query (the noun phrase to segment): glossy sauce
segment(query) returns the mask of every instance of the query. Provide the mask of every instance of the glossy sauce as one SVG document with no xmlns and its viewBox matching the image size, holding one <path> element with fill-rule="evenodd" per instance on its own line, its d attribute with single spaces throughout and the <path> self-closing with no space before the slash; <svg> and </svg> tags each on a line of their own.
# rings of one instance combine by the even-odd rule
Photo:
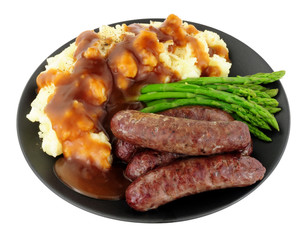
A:
<svg viewBox="0 0 308 240">
<path fill-rule="evenodd" d="M 92 165 L 88 165 L 81 161 L 76 161 L 68 160 L 64 158 L 61 158 L 56 161 L 55 167 L 55 171 L 58 177 L 71 188 L 76 191 L 82 194 L 90 197 L 99 199 L 118 200 L 124 197 L 125 190 L 130 183 L 123 175 L 123 166 L 114 166 L 110 169 L 106 170 L 102 170 Z"/>
<path fill-rule="evenodd" d="M 55 165 L 55 172 L 60 179 L 76 191 L 92 197 L 104 199 L 118 199 L 122 197 L 129 182 L 123 175 L 123 167 L 115 167 L 119 161 L 115 159 L 112 167 L 108 157 L 112 153 L 110 145 L 93 140 L 90 133 L 105 132 L 112 143 L 113 137 L 109 127 L 110 120 L 115 113 L 124 109 L 139 109 L 143 107 L 142 103 L 134 101 L 138 95 L 142 86 L 151 83 L 160 83 L 165 82 L 166 78 L 171 82 L 180 80 L 180 76 L 163 65 L 159 60 L 159 55 L 164 49 L 163 43 L 172 39 L 174 44 L 168 51 L 173 51 L 178 47 L 185 47 L 187 43 L 191 45 L 193 53 L 197 59 L 197 65 L 201 70 L 203 76 L 220 75 L 219 69 L 209 66 L 209 54 L 200 46 L 200 42 L 191 35 L 198 32 L 191 24 L 184 30 L 181 19 L 171 14 L 158 29 L 152 26 L 148 27 L 138 24 L 133 24 L 126 27 L 126 31 L 134 33 L 136 35 L 122 35 L 122 41 L 113 45 L 108 51 L 107 55 L 103 56 L 100 49 L 104 44 L 108 44 L 108 40 L 102 44 L 97 34 L 91 30 L 81 33 L 76 40 L 77 49 L 74 54 L 75 64 L 70 74 L 52 69 L 40 74 L 37 79 L 39 89 L 52 83 L 56 86 L 55 92 L 49 101 L 45 109 L 59 140 L 62 144 L 64 157 L 59 159 Z M 212 48 L 210 54 L 219 54 L 228 57 L 227 50 Z"/>
<path fill-rule="evenodd" d="M 216 54 L 226 59 L 226 61 L 230 62 L 228 50 L 224 47 L 219 45 L 217 45 L 209 47 L 209 54 L 211 57 L 215 54 Z"/>
</svg>

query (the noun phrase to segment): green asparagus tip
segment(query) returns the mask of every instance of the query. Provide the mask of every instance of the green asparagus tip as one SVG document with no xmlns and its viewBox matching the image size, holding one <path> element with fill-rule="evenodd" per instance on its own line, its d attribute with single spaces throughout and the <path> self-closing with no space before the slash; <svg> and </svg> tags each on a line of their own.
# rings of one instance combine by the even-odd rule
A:
<svg viewBox="0 0 308 240">
<path fill-rule="evenodd" d="M 282 78 L 285 74 L 286 73 L 285 70 L 281 70 L 281 71 L 272 72 L 271 74 L 273 79 L 277 79 L 278 80 Z"/>
</svg>

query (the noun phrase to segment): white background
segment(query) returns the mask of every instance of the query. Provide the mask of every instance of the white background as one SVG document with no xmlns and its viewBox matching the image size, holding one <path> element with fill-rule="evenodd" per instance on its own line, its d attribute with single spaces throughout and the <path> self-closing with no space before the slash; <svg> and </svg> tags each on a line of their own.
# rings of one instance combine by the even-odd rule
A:
<svg viewBox="0 0 308 240">
<path fill-rule="evenodd" d="M 307 183 L 307 124 L 304 116 L 308 103 L 306 99 L 308 92 L 307 9 L 304 1 L 216 1 L 174 1 L 167 0 L 145 1 L 102 1 L 56 1 L 11 1 L 0 2 L 0 37 L 1 125 L 0 206 L 0 239 L 128 239 L 227 239 L 302 239 L 307 239 L 307 216 L 308 212 Z M 234 205 L 211 215 L 183 222 L 163 224 L 150 224 L 132 223 L 109 219 L 92 214 L 71 205 L 54 194 L 35 176 L 22 155 L 17 138 L 16 127 L 16 115 L 18 103 L 24 87 L 33 72 L 44 59 L 56 49 L 83 31 L 119 21 L 142 18 L 166 18 L 170 13 L 174 13 L 182 19 L 200 23 L 223 31 L 244 42 L 262 56 L 275 71 L 285 69 L 287 73 L 282 82 L 288 97 L 291 111 L 291 130 L 288 144 L 280 163 L 270 177 L 254 192 Z"/>
</svg>

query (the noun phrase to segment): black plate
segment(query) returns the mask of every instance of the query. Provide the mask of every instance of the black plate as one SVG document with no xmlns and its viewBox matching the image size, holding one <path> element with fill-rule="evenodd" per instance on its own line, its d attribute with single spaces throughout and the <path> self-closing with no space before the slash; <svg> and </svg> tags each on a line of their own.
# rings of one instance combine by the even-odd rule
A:
<svg viewBox="0 0 308 240">
<path fill-rule="evenodd" d="M 116 201 L 99 200 L 90 198 L 82 195 L 65 186 L 55 175 L 53 169 L 55 159 L 45 154 L 41 149 L 41 141 L 38 136 L 38 124 L 34 124 L 26 119 L 26 115 L 30 110 L 30 105 L 36 96 L 36 77 L 43 70 L 47 63 L 45 60 L 35 71 L 28 82 L 24 90 L 20 100 L 17 116 L 17 129 L 20 145 L 24 155 L 29 165 L 41 181 L 57 195 L 76 206 L 93 213 L 106 217 L 125 221 L 142 222 L 170 222 L 186 220 L 204 216 L 225 208 L 233 204 L 249 194 L 259 186 L 270 175 L 277 165 L 285 149 L 288 140 L 290 125 L 290 115 L 288 101 L 284 90 L 280 82 L 273 83 L 272 87 L 279 88 L 279 94 L 277 98 L 283 110 L 276 115 L 281 130 L 279 132 L 275 131 L 269 134 L 273 141 L 269 143 L 262 142 L 257 139 L 253 139 L 254 149 L 253 156 L 260 160 L 267 170 L 263 180 L 249 187 L 217 190 L 183 198 L 160 207 L 160 208 L 143 213 L 137 212 L 131 209 L 124 200 Z M 219 34 L 227 44 L 229 49 L 232 65 L 230 76 L 253 74 L 259 72 L 273 72 L 271 68 L 256 52 L 240 41 L 227 34 L 215 29 L 199 24 L 188 22 L 194 25 L 200 30 L 210 30 Z M 149 23 L 150 19 L 139 19 L 111 24 L 111 26 L 124 23 L 128 24 L 137 22 L 142 23 Z M 51 56 L 59 53 L 71 44 L 75 39 L 73 39 L 54 52 Z M 163 19 L 151 19 L 158 21 L 163 21 Z"/>
</svg>

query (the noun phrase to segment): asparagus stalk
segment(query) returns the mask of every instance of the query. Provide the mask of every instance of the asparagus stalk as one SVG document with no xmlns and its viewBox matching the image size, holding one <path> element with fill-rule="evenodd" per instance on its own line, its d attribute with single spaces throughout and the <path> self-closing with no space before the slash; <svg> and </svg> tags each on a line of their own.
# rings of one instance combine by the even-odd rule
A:
<svg viewBox="0 0 308 240">
<path fill-rule="evenodd" d="M 188 98 L 180 99 L 182 98 L 171 101 L 163 102 L 159 102 L 159 103 L 151 105 L 142 109 L 141 112 L 150 113 L 154 113 L 163 111 L 168 109 L 182 106 L 193 105 L 204 105 L 208 106 L 217 107 L 224 110 L 229 113 L 233 112 L 230 106 L 219 101 L 210 99 L 194 98 Z"/>
<path fill-rule="evenodd" d="M 279 103 L 276 99 L 272 98 L 248 98 L 248 101 L 251 101 L 257 104 L 263 106 L 267 106 L 276 107 L 280 104 Z"/>
<path fill-rule="evenodd" d="M 173 99 L 157 99 L 159 100 L 148 101 L 146 102 L 146 106 L 149 107 L 155 105 L 159 103 L 164 103 L 173 101 Z M 275 107 L 265 106 L 265 107 L 270 113 L 274 114 L 279 112 L 280 110 L 281 112 L 281 108 L 277 107 Z M 268 128 L 263 128 L 266 129 Z"/>
<path fill-rule="evenodd" d="M 259 127 L 267 130 L 271 130 L 270 126 L 261 118 L 258 118 L 256 117 L 248 111 L 242 107 L 235 104 L 232 104 L 233 111 L 239 116 L 246 121 L 251 123 L 253 125 L 257 127 Z"/>
<path fill-rule="evenodd" d="M 160 103 L 164 103 L 172 101 L 172 99 L 157 99 L 159 100 L 148 101 L 146 102 L 146 106 L 149 107 Z"/>
<path fill-rule="evenodd" d="M 258 91 L 266 91 L 268 88 L 264 86 L 256 84 L 244 84 L 246 85 L 240 84 L 233 84 L 232 82 L 232 85 L 240 87 L 243 87 Z M 225 84 L 218 84 L 221 85 L 227 85 Z"/>
<path fill-rule="evenodd" d="M 243 87 L 239 85 L 235 86 L 236 85 L 224 84 L 209 84 L 205 86 L 208 88 L 210 88 L 222 91 L 224 91 L 236 94 L 237 95 L 247 97 L 257 97 L 257 95 L 256 91 L 253 90 L 248 88 Z M 261 92 L 258 94 L 264 96 L 265 94 L 269 97 L 266 93 L 262 92 Z M 178 83 L 182 83 L 180 80 Z M 187 84 L 186 82 L 182 82 L 185 84 Z"/>
<path fill-rule="evenodd" d="M 268 89 L 263 92 L 265 92 L 271 97 L 275 97 L 278 93 L 279 89 L 278 91 L 278 88 L 274 89 Z"/>
<path fill-rule="evenodd" d="M 138 97 L 137 101 L 144 101 L 144 102 L 161 99 L 176 98 L 193 98 L 199 95 L 196 95 L 198 94 L 187 92 L 148 92 L 150 93 L 142 94 Z M 200 96 L 202 96 L 201 94 Z"/>
<path fill-rule="evenodd" d="M 278 72 L 266 73 L 259 73 L 252 75 L 246 76 L 226 77 L 206 77 L 194 78 L 190 78 L 183 80 L 182 81 L 199 85 L 203 85 L 217 83 L 241 84 L 268 84 L 276 81 L 283 77 L 285 75 L 285 71 L 276 71 Z"/>
<path fill-rule="evenodd" d="M 268 106 L 264 107 L 272 114 L 279 113 L 277 112 L 281 111 L 281 108 L 277 107 L 273 107 Z"/>
<path fill-rule="evenodd" d="M 257 95 L 261 97 L 260 91 L 261 92 L 263 92 L 267 94 L 266 97 L 275 97 L 278 93 L 279 89 L 278 88 L 272 89 L 270 89 L 264 86 L 256 84 L 234 84 L 232 83 L 232 86 L 237 87 L 244 88 L 252 90 L 254 90 Z M 230 86 L 231 84 L 221 84 L 217 83 L 215 84 L 208 84 L 204 86 L 208 86 L 217 85 L 222 86 Z M 184 79 L 183 81 L 179 81 L 178 83 L 187 83 Z M 213 88 L 215 89 L 214 86 Z"/>
<path fill-rule="evenodd" d="M 236 120 L 241 121 L 247 124 L 248 127 L 251 134 L 253 134 L 253 135 L 261 140 L 268 142 L 272 141 L 270 137 L 269 137 L 261 131 L 258 128 L 243 120 L 242 118 L 235 114 L 232 114 L 233 118 Z"/>
</svg>

